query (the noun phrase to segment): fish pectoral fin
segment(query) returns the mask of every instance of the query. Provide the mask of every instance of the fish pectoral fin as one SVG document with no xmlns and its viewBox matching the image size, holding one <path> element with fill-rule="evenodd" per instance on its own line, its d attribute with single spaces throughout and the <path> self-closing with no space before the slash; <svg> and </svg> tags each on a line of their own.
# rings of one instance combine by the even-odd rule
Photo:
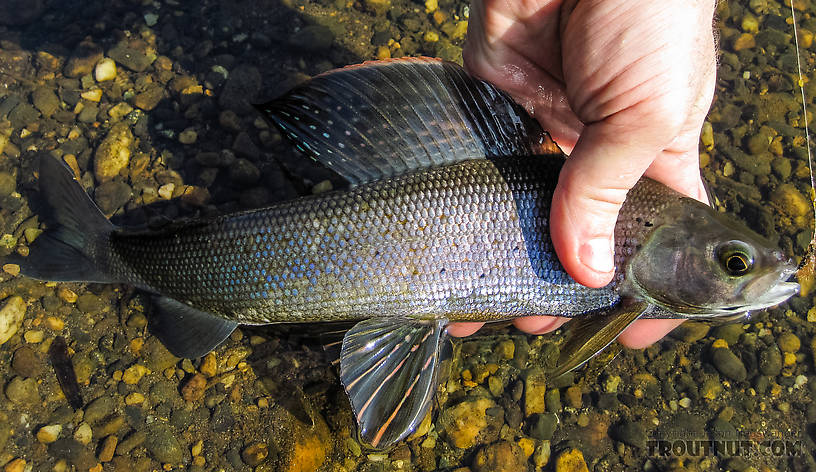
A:
<svg viewBox="0 0 816 472">
<path fill-rule="evenodd" d="M 152 300 L 157 312 L 149 318 L 148 330 L 159 339 L 170 352 L 178 357 L 185 358 L 196 358 L 207 354 L 223 342 L 237 327 L 237 322 L 224 319 L 203 311 L 198 310 L 171 298 L 162 296 L 154 296 Z"/>
<path fill-rule="evenodd" d="M 385 448 L 405 438 L 416 429 L 430 408 L 436 390 L 439 371 L 440 351 L 446 337 L 445 330 L 447 320 L 420 320 L 404 318 L 372 318 L 356 324 L 344 337 L 340 360 L 340 375 L 358 424 L 361 439 L 374 448 Z"/>
<path fill-rule="evenodd" d="M 569 335 L 562 347 L 557 366 L 549 375 L 553 379 L 577 368 L 602 351 L 618 337 L 622 332 L 645 312 L 649 305 L 644 301 L 625 300 L 610 311 L 605 311 L 595 315 L 580 317 L 572 320 L 568 325 Z"/>
</svg>

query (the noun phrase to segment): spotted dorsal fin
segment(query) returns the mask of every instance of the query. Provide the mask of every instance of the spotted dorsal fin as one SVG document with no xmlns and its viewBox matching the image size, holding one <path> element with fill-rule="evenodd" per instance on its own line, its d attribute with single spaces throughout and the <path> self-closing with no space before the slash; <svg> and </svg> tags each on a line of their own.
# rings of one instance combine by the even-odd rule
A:
<svg viewBox="0 0 816 472">
<path fill-rule="evenodd" d="M 324 73 L 279 98 L 258 107 L 298 148 L 347 179 L 353 185 L 395 176 L 415 170 L 479 158 L 539 154 L 560 154 L 560 150 L 529 115 L 506 94 L 490 84 L 472 77 L 456 64 L 428 58 L 411 58 L 369 62 Z"/>
</svg>

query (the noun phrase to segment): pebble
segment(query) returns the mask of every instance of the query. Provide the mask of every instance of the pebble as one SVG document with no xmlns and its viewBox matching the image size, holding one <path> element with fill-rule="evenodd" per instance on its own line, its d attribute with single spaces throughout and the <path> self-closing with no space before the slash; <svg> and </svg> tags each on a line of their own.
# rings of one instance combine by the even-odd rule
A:
<svg viewBox="0 0 816 472">
<path fill-rule="evenodd" d="M 15 373 L 25 378 L 36 377 L 42 372 L 42 362 L 35 350 L 27 346 L 23 346 L 15 351 L 12 361 L 11 366 Z"/>
<path fill-rule="evenodd" d="M 46 117 L 51 117 L 59 108 L 60 104 L 60 100 L 51 88 L 47 87 L 37 87 L 32 93 L 32 101 L 35 107 Z"/>
<path fill-rule="evenodd" d="M 194 144 L 197 140 L 198 136 L 196 131 L 192 128 L 187 128 L 178 134 L 178 139 L 181 144 L 187 145 Z"/>
<path fill-rule="evenodd" d="M 219 115 L 219 124 L 226 129 L 238 132 L 242 130 L 243 128 L 241 121 L 237 114 L 232 110 L 223 110 Z"/>
<path fill-rule="evenodd" d="M 16 191 L 16 179 L 14 175 L 7 172 L 0 172 L 0 197 L 5 197 L 11 194 Z"/>
<path fill-rule="evenodd" d="M 260 178 L 260 170 L 247 159 L 240 158 L 235 160 L 235 161 L 229 169 L 230 181 L 237 186 L 242 186 L 251 185 L 257 182 Z"/>
<path fill-rule="evenodd" d="M 565 395 L 567 405 L 575 409 L 581 409 L 583 402 L 583 396 L 580 386 L 574 385 L 566 389 Z"/>
<path fill-rule="evenodd" d="M 589 472 L 589 471 L 582 453 L 579 449 L 570 448 L 559 454 L 555 461 L 555 466 L 554 468 L 555 472 Z"/>
<path fill-rule="evenodd" d="M 83 422 L 74 430 L 73 437 L 79 444 L 87 445 L 91 442 L 93 435 L 92 429 L 87 422 Z"/>
<path fill-rule="evenodd" d="M 328 49 L 334 41 L 334 34 L 328 27 L 320 25 L 308 25 L 289 37 L 289 44 L 293 47 L 303 51 L 312 52 L 322 51 Z"/>
<path fill-rule="evenodd" d="M 96 88 L 89 90 L 81 92 L 81 97 L 86 100 L 93 102 L 100 102 L 103 94 L 102 90 L 98 88 Z M 95 110 L 95 108 L 87 108 L 90 110 Z M 94 111 L 94 119 L 96 116 L 96 111 Z"/>
<path fill-rule="evenodd" d="M 535 416 L 530 422 L 530 428 L 529 433 L 531 437 L 541 440 L 551 440 L 559 422 L 558 417 L 553 413 L 544 413 Z"/>
<path fill-rule="evenodd" d="M 744 364 L 734 353 L 727 348 L 714 348 L 711 353 L 711 362 L 721 374 L 733 380 L 740 381 L 744 381 L 747 377 L 747 372 Z"/>
<path fill-rule="evenodd" d="M 85 408 L 85 412 L 83 417 L 84 421 L 91 425 L 95 425 L 113 413 L 115 406 L 115 399 L 110 396 L 102 396 L 94 400 Z"/>
<path fill-rule="evenodd" d="M 168 200 L 172 199 L 175 189 L 175 185 L 172 181 L 159 187 L 157 194 L 163 199 Z"/>
<path fill-rule="evenodd" d="M 87 314 L 96 314 L 102 312 L 107 306 L 106 302 L 96 295 L 90 292 L 86 292 L 77 298 L 77 307 L 80 312 Z"/>
<path fill-rule="evenodd" d="M 26 311 L 26 305 L 23 299 L 18 296 L 12 296 L 7 298 L 2 308 L 0 308 L 0 346 L 8 341 L 18 330 L 22 324 Z"/>
<path fill-rule="evenodd" d="M 782 354 L 777 346 L 770 346 L 760 351 L 758 358 L 758 367 L 760 372 L 765 375 L 773 377 L 780 374 L 782 367 Z"/>
<path fill-rule="evenodd" d="M 131 154 L 131 148 L 134 138 L 129 126 L 124 122 L 119 122 L 113 126 L 98 147 L 95 154 L 93 167 L 96 179 L 100 182 L 105 182 L 119 175 L 120 171 L 126 168 L 129 162 Z"/>
<path fill-rule="evenodd" d="M 119 121 L 133 111 L 133 108 L 128 103 L 124 102 L 119 102 L 108 110 L 108 114 L 113 121 Z"/>
<path fill-rule="evenodd" d="M 25 472 L 27 464 L 25 460 L 21 458 L 17 458 L 7 463 L 4 467 L 4 472 Z"/>
<path fill-rule="evenodd" d="M 269 451 L 268 445 L 262 442 L 258 442 L 251 445 L 242 450 L 241 455 L 243 461 L 248 465 L 254 467 L 260 464 L 268 457 Z"/>
<path fill-rule="evenodd" d="M 35 344 L 42 342 L 44 338 L 44 332 L 41 330 L 28 330 L 22 335 L 26 343 Z"/>
<path fill-rule="evenodd" d="M 445 432 L 451 444 L 460 449 L 467 449 L 477 444 L 480 435 L 487 426 L 486 409 L 496 406 L 492 400 L 485 398 L 468 399 L 452 407 L 443 410 L 438 422 L 440 429 Z"/>
<path fill-rule="evenodd" d="M 499 441 L 479 450 L 474 459 L 472 465 L 473 472 L 514 472 L 526 470 L 527 457 L 522 449 L 518 444 L 508 441 Z"/>
<path fill-rule="evenodd" d="M 108 51 L 108 56 L 116 62 L 135 72 L 143 72 L 148 68 L 155 58 L 152 58 L 140 50 L 128 46 L 125 41 L 123 41 L 118 43 L 115 47 Z"/>
<path fill-rule="evenodd" d="M 95 189 L 94 198 L 98 206 L 103 213 L 108 216 L 113 215 L 117 210 L 125 205 L 130 199 L 132 195 L 132 190 L 130 186 L 124 182 L 117 180 L 112 180 L 103 183 Z"/>
<path fill-rule="evenodd" d="M 240 65 L 231 71 L 221 91 L 219 98 L 219 105 L 224 109 L 229 109 L 241 114 L 253 113 L 254 109 L 252 104 L 262 85 L 262 79 L 260 71 L 255 66 L 245 65 Z"/>
<path fill-rule="evenodd" d="M 792 333 L 783 333 L 777 340 L 779 347 L 783 352 L 790 353 L 794 353 L 800 349 L 801 345 L 801 341 L 797 336 Z"/>
<path fill-rule="evenodd" d="M 794 184 L 787 183 L 780 186 L 771 193 L 770 197 L 772 202 L 781 210 L 790 215 L 796 217 L 808 215 L 812 210 L 812 206 L 808 199 L 798 190 Z"/>
<path fill-rule="evenodd" d="M 6 396 L 12 403 L 23 406 L 33 406 L 39 403 L 40 397 L 37 384 L 35 378 L 28 378 L 24 379 L 16 375 L 6 386 L 5 391 Z"/>
<path fill-rule="evenodd" d="M 102 48 L 90 40 L 83 40 L 77 47 L 66 63 L 63 72 L 66 77 L 80 77 L 91 73 L 94 67 L 103 56 Z"/>
<path fill-rule="evenodd" d="M 19 275 L 20 271 L 20 266 L 17 264 L 11 263 L 7 263 L 2 266 L 4 272 L 10 275 L 15 276 Z"/>
<path fill-rule="evenodd" d="M 125 397 L 125 401 L 126 405 L 138 405 L 142 404 L 145 400 L 144 395 L 138 392 L 132 392 Z"/>
<path fill-rule="evenodd" d="M 58 424 L 53 424 L 51 425 L 47 425 L 42 427 L 37 431 L 36 436 L 38 441 L 43 444 L 49 444 L 55 442 L 59 437 L 62 430 L 62 425 Z"/>
<path fill-rule="evenodd" d="M 634 447 L 645 448 L 647 439 L 646 433 L 642 425 L 638 422 L 624 420 L 624 421 L 612 428 L 609 433 L 612 438 L 623 443 Z"/>
<path fill-rule="evenodd" d="M 216 357 L 214 352 L 209 352 L 202 360 L 199 369 L 200 372 L 207 377 L 210 378 L 214 377 L 217 373 L 217 362 Z"/>
<path fill-rule="evenodd" d="M 735 40 L 732 47 L 734 51 L 740 51 L 746 49 L 754 48 L 756 45 L 755 36 L 749 33 L 743 33 Z"/>
<path fill-rule="evenodd" d="M 315 425 L 310 428 L 295 425 L 293 436 L 292 446 L 281 454 L 280 466 L 279 470 L 287 472 L 300 472 L 317 471 L 324 464 L 328 455 L 327 446 L 330 442 L 330 433 L 326 424 L 321 415 L 317 414 L 313 417 Z"/>
<path fill-rule="evenodd" d="M 745 331 L 741 323 L 729 323 L 716 327 L 712 333 L 714 337 L 722 339 L 729 345 L 736 345 L 742 335 Z"/>
<path fill-rule="evenodd" d="M 109 58 L 102 58 L 96 65 L 94 71 L 94 77 L 97 82 L 101 82 L 108 81 L 115 79 L 117 73 L 116 64 L 114 60 Z"/>
<path fill-rule="evenodd" d="M 133 106 L 146 111 L 153 110 L 158 104 L 164 96 L 164 87 L 158 84 L 151 84 L 145 88 L 145 90 L 133 96 L 130 102 Z"/>
<path fill-rule="evenodd" d="M 678 339 L 687 343 L 693 343 L 707 336 L 711 326 L 707 323 L 692 321 L 686 321 L 671 332 L 670 336 L 676 339 Z"/>
<path fill-rule="evenodd" d="M 704 381 L 700 390 L 700 393 L 702 397 L 709 400 L 713 400 L 718 397 L 722 390 L 722 384 L 718 379 L 710 378 Z"/>
<path fill-rule="evenodd" d="M 236 155 L 242 156 L 254 161 L 258 160 L 261 154 L 260 150 L 250 137 L 248 133 L 244 132 L 239 132 L 233 143 L 232 148 Z"/>
<path fill-rule="evenodd" d="M 145 441 L 147 437 L 147 433 L 144 431 L 136 431 L 124 438 L 118 445 L 115 452 L 119 455 L 126 455 L 130 453 L 133 449 L 142 445 Z"/>
<path fill-rule="evenodd" d="M 527 416 L 546 412 L 545 400 L 546 386 L 546 375 L 543 369 L 535 367 L 528 370 L 525 377 L 524 386 L 524 411 Z"/>
<path fill-rule="evenodd" d="M 169 426 L 161 423 L 153 423 L 149 428 L 144 440 L 144 444 L 151 456 L 160 462 L 173 465 L 180 464 L 184 461 L 185 450 L 179 442 L 176 435 Z"/>
<path fill-rule="evenodd" d="M 175 356 L 166 349 L 157 338 L 151 336 L 146 341 L 142 350 L 142 357 L 147 361 L 147 366 L 151 371 L 160 372 L 174 366 L 179 360 L 179 358 Z"/>
<path fill-rule="evenodd" d="M 110 462 L 113 458 L 118 442 L 118 437 L 115 435 L 110 435 L 105 438 L 102 443 L 98 456 L 98 460 L 103 463 Z"/>
<path fill-rule="evenodd" d="M 207 384 L 207 381 L 205 376 L 199 373 L 192 376 L 190 378 L 184 385 L 181 390 L 181 394 L 185 401 L 194 402 L 203 399 Z"/>
<path fill-rule="evenodd" d="M 496 351 L 500 358 L 506 360 L 513 360 L 515 353 L 515 344 L 512 339 L 505 339 L 498 344 Z"/>
</svg>

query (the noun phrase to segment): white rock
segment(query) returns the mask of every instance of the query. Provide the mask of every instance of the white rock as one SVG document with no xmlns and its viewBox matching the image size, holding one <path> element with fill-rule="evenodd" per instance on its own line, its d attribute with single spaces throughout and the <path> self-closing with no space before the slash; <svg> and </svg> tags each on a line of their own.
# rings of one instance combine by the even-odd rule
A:
<svg viewBox="0 0 816 472">
<path fill-rule="evenodd" d="M 159 17 L 157 14 L 153 13 L 148 13 L 144 15 L 145 24 L 150 27 L 154 26 L 157 24 Z"/>
<path fill-rule="evenodd" d="M 0 310 L 0 345 L 6 342 L 17 332 L 21 325 L 26 311 L 26 305 L 23 299 L 18 296 L 13 296 L 8 298 L 4 305 Z"/>
<path fill-rule="evenodd" d="M 82 422 L 75 430 L 73 436 L 76 441 L 84 445 L 90 444 L 93 436 L 92 429 L 87 422 Z"/>
<path fill-rule="evenodd" d="M 97 64 L 94 72 L 96 81 L 99 82 L 107 81 L 115 79 L 117 71 L 116 64 L 114 60 L 109 58 L 102 58 Z"/>
<path fill-rule="evenodd" d="M 38 430 L 36 436 L 39 442 L 45 444 L 49 444 L 54 442 L 58 439 L 62 429 L 62 426 L 59 424 L 53 424 L 44 426 Z"/>
</svg>

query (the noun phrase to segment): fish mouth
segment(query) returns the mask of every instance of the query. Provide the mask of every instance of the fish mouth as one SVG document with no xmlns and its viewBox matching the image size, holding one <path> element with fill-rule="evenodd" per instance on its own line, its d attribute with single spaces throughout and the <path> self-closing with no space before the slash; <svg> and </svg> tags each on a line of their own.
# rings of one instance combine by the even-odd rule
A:
<svg viewBox="0 0 816 472">
<path fill-rule="evenodd" d="M 746 299 L 751 301 L 744 304 L 720 308 L 716 313 L 720 315 L 732 315 L 736 313 L 760 310 L 780 304 L 799 292 L 801 286 L 796 282 L 786 281 L 796 272 L 796 268 L 792 263 L 788 262 L 778 271 L 775 278 L 777 282 L 766 289 L 760 295 L 755 297 L 750 294 L 753 285 L 762 285 L 762 278 L 758 279 L 745 287 Z M 772 274 L 768 274 L 765 278 L 772 277 Z"/>
</svg>

